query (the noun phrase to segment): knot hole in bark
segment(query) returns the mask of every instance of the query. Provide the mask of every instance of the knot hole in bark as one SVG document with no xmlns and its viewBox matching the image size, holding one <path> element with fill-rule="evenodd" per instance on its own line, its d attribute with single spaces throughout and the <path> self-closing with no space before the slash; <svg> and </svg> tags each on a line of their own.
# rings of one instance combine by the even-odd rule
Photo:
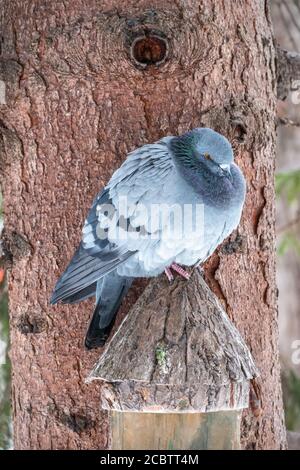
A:
<svg viewBox="0 0 300 470">
<path fill-rule="evenodd" d="M 136 66 L 140 67 L 145 68 L 152 65 L 157 66 L 162 65 L 166 61 L 168 54 L 169 50 L 168 41 L 166 37 L 162 33 L 152 32 L 145 31 L 134 38 L 130 46 L 130 54 L 133 61 Z"/>
</svg>

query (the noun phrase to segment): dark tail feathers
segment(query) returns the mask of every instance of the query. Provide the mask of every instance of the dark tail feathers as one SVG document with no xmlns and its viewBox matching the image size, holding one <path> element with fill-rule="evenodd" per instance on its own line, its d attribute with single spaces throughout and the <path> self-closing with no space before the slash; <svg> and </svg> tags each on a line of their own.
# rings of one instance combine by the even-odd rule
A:
<svg viewBox="0 0 300 470">
<path fill-rule="evenodd" d="M 87 349 L 91 349 L 103 346 L 112 328 L 122 300 L 127 293 L 132 283 L 132 278 L 119 276 L 115 270 L 101 279 L 97 282 L 96 297 L 96 305 L 85 339 L 85 345 Z"/>
</svg>

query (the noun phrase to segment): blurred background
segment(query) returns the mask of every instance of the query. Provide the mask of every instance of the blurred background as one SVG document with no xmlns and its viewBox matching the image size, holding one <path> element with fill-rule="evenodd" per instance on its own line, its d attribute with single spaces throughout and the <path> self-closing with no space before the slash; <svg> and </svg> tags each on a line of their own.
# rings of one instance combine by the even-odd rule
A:
<svg viewBox="0 0 300 470">
<path fill-rule="evenodd" d="M 8 356 L 9 330 L 8 319 L 8 299 L 4 268 L 0 267 L 0 449 L 9 449 L 12 445 L 12 434 L 11 415 L 10 392 L 10 362 Z M 3 226 L 2 213 L 1 209 L 0 210 L 0 231 L 2 231 Z M 0 196 L 0 208 L 2 208 L 2 199 Z"/>
<path fill-rule="evenodd" d="M 278 101 L 278 118 L 281 123 L 278 127 L 278 143 L 276 161 L 277 221 L 276 219 L 277 235 L 277 283 L 279 291 L 279 314 L 280 348 L 286 424 L 288 430 L 300 433 L 300 92 L 292 91 L 284 102 Z M 271 0 L 271 10 L 273 17 L 274 31 L 277 42 L 284 49 L 300 52 L 300 0 Z M 298 436 L 297 441 L 292 443 L 300 449 L 300 442 Z M 296 436 L 290 434 L 291 439 Z"/>
<path fill-rule="evenodd" d="M 277 221 L 277 280 L 279 292 L 279 310 L 280 344 L 284 400 L 287 430 L 294 432 L 300 432 L 300 92 L 291 92 L 289 96 L 285 102 L 278 102 L 278 147 L 276 161 Z M 12 447 L 12 434 L 10 396 L 10 364 L 8 356 L 9 341 L 8 332 L 8 303 L 4 269 L 0 267 L 0 449 L 8 449 Z M 275 37 L 279 45 L 288 50 L 300 52 L 300 0 L 270 0 L 271 12 L 273 17 Z M 289 434 L 293 446 L 300 448 L 300 441 L 297 434 Z M 2 229 L 2 215 L 0 211 L 0 229 Z"/>
</svg>

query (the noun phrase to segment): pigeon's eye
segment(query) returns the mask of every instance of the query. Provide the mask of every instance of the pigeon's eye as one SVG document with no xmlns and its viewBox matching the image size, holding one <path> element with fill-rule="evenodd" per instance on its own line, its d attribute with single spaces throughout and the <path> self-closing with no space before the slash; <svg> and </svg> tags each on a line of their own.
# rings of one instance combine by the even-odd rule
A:
<svg viewBox="0 0 300 470">
<path fill-rule="evenodd" d="M 204 155 L 205 159 L 210 160 L 212 160 L 211 156 L 209 155 L 211 154 L 205 153 Z"/>
</svg>

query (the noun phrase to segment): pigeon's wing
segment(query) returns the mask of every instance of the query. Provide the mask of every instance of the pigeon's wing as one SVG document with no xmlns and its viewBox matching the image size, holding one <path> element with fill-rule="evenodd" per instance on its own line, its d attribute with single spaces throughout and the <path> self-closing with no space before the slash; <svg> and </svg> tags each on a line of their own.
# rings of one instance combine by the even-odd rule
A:
<svg viewBox="0 0 300 470">
<path fill-rule="evenodd" d="M 172 216 L 172 205 L 176 209 L 182 201 L 182 189 L 185 183 L 179 179 L 179 175 L 169 150 L 168 144 L 172 137 L 167 137 L 152 145 L 146 145 L 129 155 L 128 159 L 113 176 L 108 186 L 110 196 L 113 202 L 114 206 L 118 207 L 120 221 L 125 222 L 124 232 L 127 238 L 127 247 L 131 250 L 135 249 L 139 252 L 122 267 L 118 268 L 118 272 L 129 275 L 134 272 L 136 276 L 153 275 L 161 271 L 162 266 L 168 265 L 183 248 L 177 240 L 167 240 Z M 114 236 L 109 233 L 109 237 L 112 242 Z"/>
<path fill-rule="evenodd" d="M 141 239 L 147 238 L 147 233 L 152 234 L 156 228 L 151 219 L 151 207 L 156 204 L 165 203 L 167 195 L 166 190 L 167 182 L 170 181 L 171 174 L 176 173 L 173 161 L 168 149 L 168 143 L 172 137 L 166 137 L 155 143 L 150 145 L 145 145 L 131 153 L 121 167 L 114 173 L 107 187 L 109 190 L 110 197 L 115 207 L 118 207 L 119 216 L 124 217 L 130 224 L 130 228 L 136 228 L 140 229 Z"/>
<path fill-rule="evenodd" d="M 146 196 L 152 194 L 151 201 L 153 198 L 153 193 L 157 195 L 160 191 L 159 184 L 170 172 L 174 167 L 172 159 L 169 153 L 167 144 L 171 137 L 167 137 L 153 144 L 146 145 L 130 153 L 125 161 L 122 165 L 113 175 L 108 185 L 110 196 L 114 203 L 120 196 L 127 196 L 128 200 L 128 205 L 132 204 L 135 205 L 143 200 L 145 201 Z"/>
<path fill-rule="evenodd" d="M 150 228 L 150 215 L 149 206 L 153 203 L 159 202 L 158 196 L 162 191 L 165 180 L 170 172 L 174 170 L 173 162 L 168 152 L 167 142 L 171 138 L 165 138 L 155 144 L 144 146 L 131 153 L 121 167 L 115 172 L 110 181 L 101 193 L 95 198 L 84 225 L 82 241 L 67 268 L 57 283 L 51 299 L 51 303 L 74 301 L 78 301 L 81 295 L 86 298 L 93 290 L 89 287 L 101 278 L 115 269 L 139 250 L 147 249 L 150 245 L 158 242 L 152 240 L 153 230 L 160 231 L 160 227 Z"/>
<path fill-rule="evenodd" d="M 101 225 L 98 220 L 97 215 L 97 206 L 102 205 L 109 206 L 111 203 L 108 190 L 104 189 L 95 199 L 86 220 L 83 231 L 83 239 L 68 266 L 58 281 L 53 292 L 51 299 L 52 304 L 60 301 L 71 303 L 86 298 L 95 292 L 94 286 L 96 281 L 112 271 L 127 259 L 134 253 L 128 250 L 125 243 L 117 245 L 109 241 L 105 234 L 105 227 L 102 232 L 103 237 L 97 235 L 101 230 Z"/>
</svg>

